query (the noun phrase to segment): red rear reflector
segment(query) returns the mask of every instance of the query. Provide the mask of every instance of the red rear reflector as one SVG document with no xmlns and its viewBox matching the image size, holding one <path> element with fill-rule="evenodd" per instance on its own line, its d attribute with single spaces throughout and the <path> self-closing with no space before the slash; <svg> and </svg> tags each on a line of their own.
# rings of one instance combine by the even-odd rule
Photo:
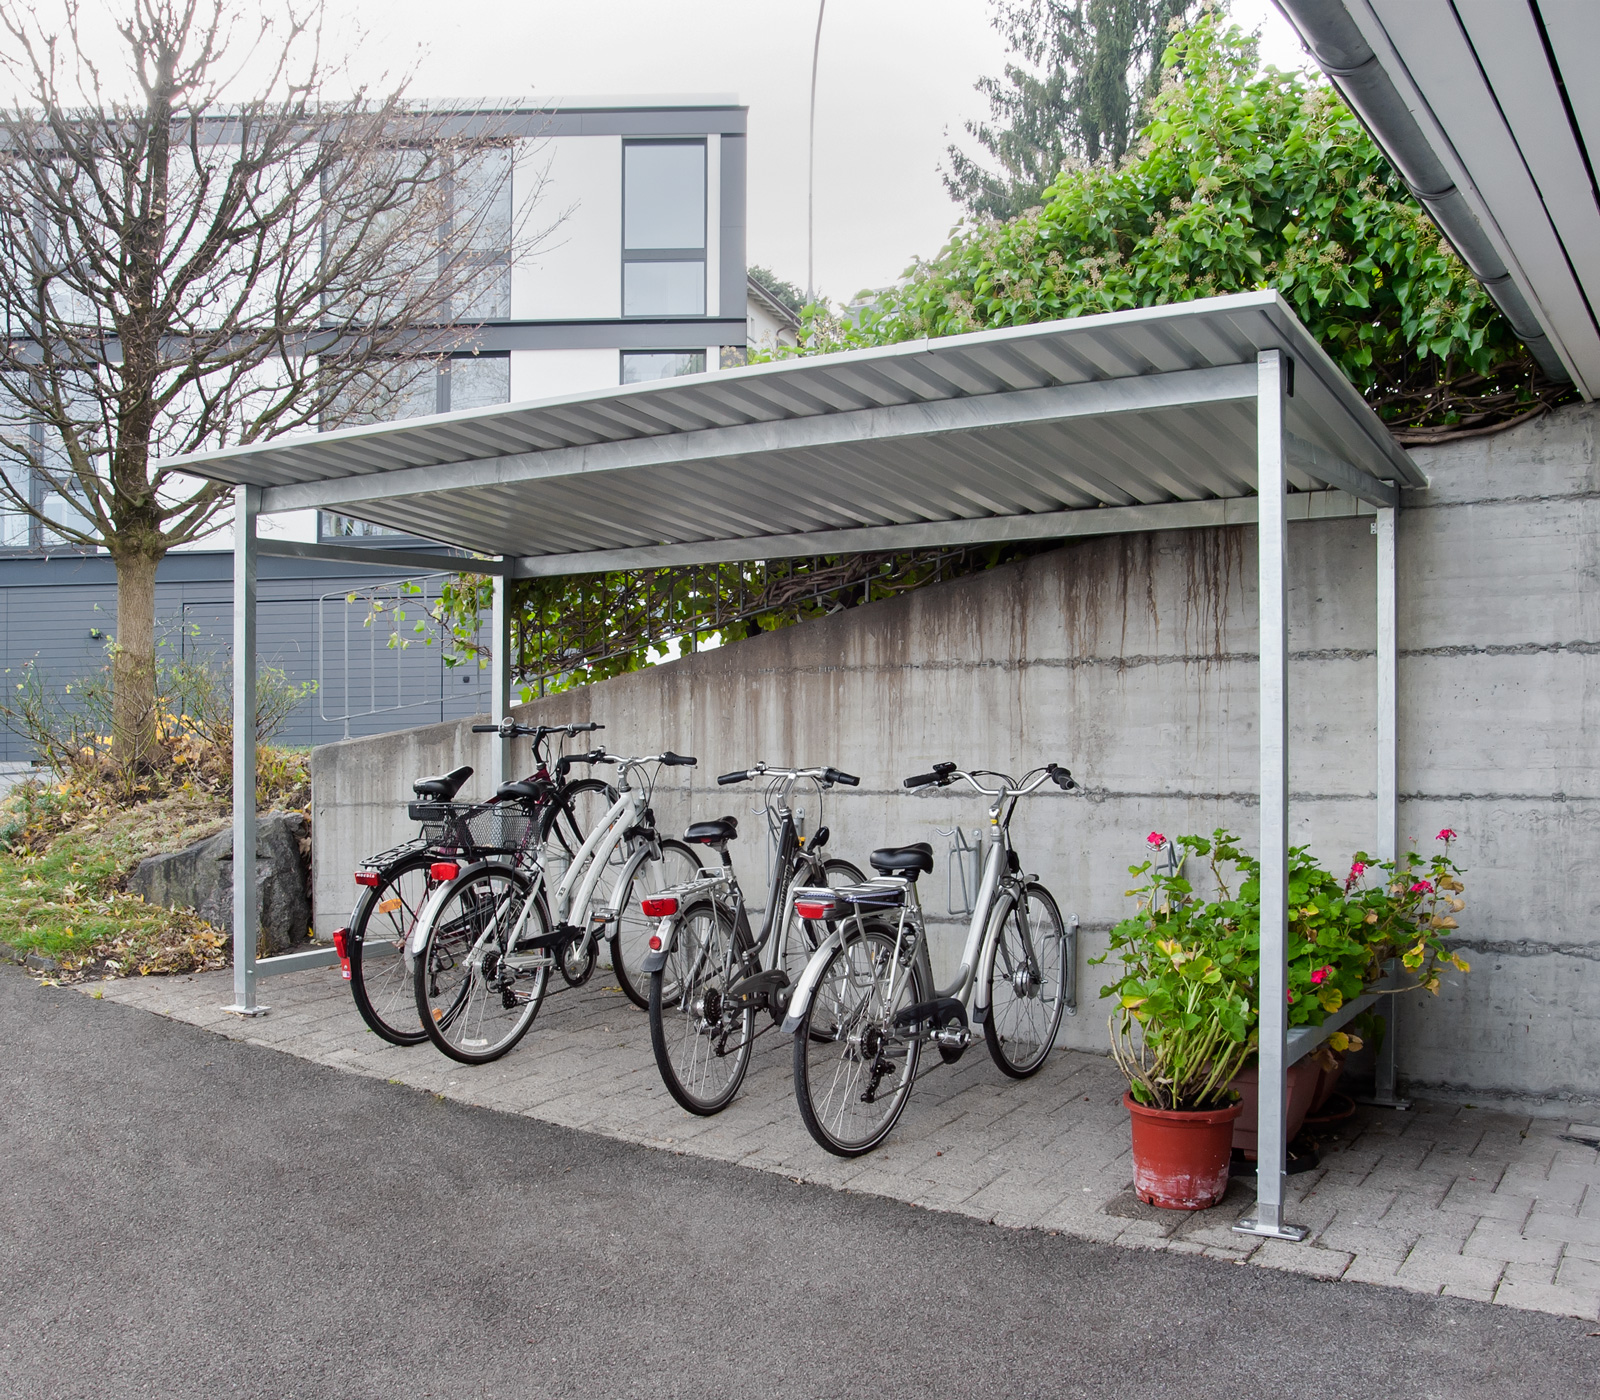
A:
<svg viewBox="0 0 1600 1400">
<path fill-rule="evenodd" d="M 831 911 L 832 906 L 826 903 L 810 901 L 797 901 L 795 906 L 797 914 L 802 918 L 813 920 L 826 918 Z"/>
<path fill-rule="evenodd" d="M 652 952 L 659 952 L 662 947 L 662 942 L 659 935 L 652 935 L 647 943 Z"/>
<path fill-rule="evenodd" d="M 347 928 L 339 928 L 332 933 L 332 942 L 342 967 L 343 980 L 351 980 L 352 975 L 349 955 L 346 940 L 348 932 Z"/>
<path fill-rule="evenodd" d="M 381 882 L 381 876 L 377 871 L 362 870 L 355 872 L 354 879 L 358 885 L 369 887 L 377 887 Z"/>
<path fill-rule="evenodd" d="M 642 899 L 641 906 L 644 915 L 651 918 L 659 918 L 669 916 L 676 913 L 678 909 L 678 901 L 676 897 L 670 896 L 655 896 Z"/>
<path fill-rule="evenodd" d="M 455 879 L 459 874 L 460 868 L 457 862 L 435 862 L 430 867 L 430 877 L 436 881 L 447 881 Z"/>
</svg>

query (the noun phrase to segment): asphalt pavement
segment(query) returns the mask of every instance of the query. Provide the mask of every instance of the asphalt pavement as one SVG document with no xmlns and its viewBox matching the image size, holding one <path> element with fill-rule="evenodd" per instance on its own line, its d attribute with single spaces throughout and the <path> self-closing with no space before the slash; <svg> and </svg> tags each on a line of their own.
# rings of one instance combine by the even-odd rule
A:
<svg viewBox="0 0 1600 1400">
<path fill-rule="evenodd" d="M 42 988 L 8 967 L 0 970 L 0 1396 L 10 1397 L 562 1397 L 569 1396 L 840 1397 L 1281 1397 L 1592 1397 L 1600 1388 L 1600 1340 L 1595 1323 L 1003 1228 L 454 1104 L 406 1087 L 348 1075 L 66 989 Z"/>
</svg>

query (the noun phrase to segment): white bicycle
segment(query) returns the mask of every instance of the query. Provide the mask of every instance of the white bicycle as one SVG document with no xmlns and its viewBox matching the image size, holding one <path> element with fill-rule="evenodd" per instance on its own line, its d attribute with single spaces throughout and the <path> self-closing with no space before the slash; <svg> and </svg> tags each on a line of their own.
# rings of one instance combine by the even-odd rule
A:
<svg viewBox="0 0 1600 1400">
<path fill-rule="evenodd" d="M 824 921 L 832 928 L 796 985 L 783 1029 L 793 1035 L 793 1072 L 798 1107 L 812 1137 L 829 1152 L 848 1157 L 870 1152 L 885 1140 L 905 1108 L 925 1043 L 933 1044 L 947 1064 L 961 1058 L 980 1024 L 993 1060 L 1006 1075 L 1021 1079 L 1039 1071 L 1053 1046 L 1064 1012 L 1076 1004 L 1077 917 L 1064 921 L 1055 900 L 1035 876 L 1024 874 L 1008 833 L 1016 802 L 1051 780 L 1065 791 L 1077 786 L 1068 770 L 1052 764 L 1034 770 L 1020 781 L 989 771 L 960 772 L 950 763 L 904 781 L 908 789 L 942 787 L 961 780 L 990 799 L 988 849 L 957 977 L 945 990 L 933 989 L 917 877 L 934 867 L 928 843 L 879 849 L 869 857 L 880 878 L 855 887 L 803 889 L 795 893 L 795 911 L 802 919 Z M 980 777 L 1000 780 L 993 788 L 982 785 Z"/>
<path fill-rule="evenodd" d="M 431 873 L 440 882 L 429 895 L 408 945 L 417 1010 L 428 1037 L 447 1056 L 468 1064 L 484 1064 L 508 1053 L 528 1030 L 542 1004 L 552 969 L 573 987 L 586 983 L 596 967 L 601 939 L 609 939 L 618 982 L 637 1003 L 649 981 L 642 968 L 651 928 L 640 907 L 646 895 L 693 880 L 702 864 L 688 844 L 658 834 L 649 804 L 660 766 L 695 766 L 696 759 L 671 753 L 624 759 L 597 750 L 568 758 L 571 762 L 618 765 L 617 798 L 592 825 L 574 852 L 553 824 L 530 869 L 497 858 L 468 864 L 435 863 Z"/>
</svg>

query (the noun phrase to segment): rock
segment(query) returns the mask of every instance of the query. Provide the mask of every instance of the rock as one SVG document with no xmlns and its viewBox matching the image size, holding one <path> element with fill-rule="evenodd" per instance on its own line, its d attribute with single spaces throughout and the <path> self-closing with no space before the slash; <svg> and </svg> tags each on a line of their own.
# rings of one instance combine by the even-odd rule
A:
<svg viewBox="0 0 1600 1400">
<path fill-rule="evenodd" d="M 22 959 L 23 965 L 32 970 L 46 973 L 60 971 L 60 964 L 54 959 L 42 954 L 28 953 Z"/>
<path fill-rule="evenodd" d="M 259 926 L 258 957 L 283 953 L 308 938 L 311 920 L 306 852 L 309 845 L 309 823 L 300 813 L 271 813 L 258 815 L 256 881 Z M 128 879 L 128 890 L 162 907 L 191 909 L 216 928 L 232 933 L 233 838 L 231 829 L 176 852 L 153 856 L 141 861 Z"/>
</svg>

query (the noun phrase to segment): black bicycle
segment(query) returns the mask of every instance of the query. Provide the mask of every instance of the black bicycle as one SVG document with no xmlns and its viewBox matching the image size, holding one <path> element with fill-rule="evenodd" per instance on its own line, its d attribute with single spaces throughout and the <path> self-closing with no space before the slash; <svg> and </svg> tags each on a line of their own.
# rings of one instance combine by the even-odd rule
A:
<svg viewBox="0 0 1600 1400">
<path fill-rule="evenodd" d="M 498 725 L 476 725 L 472 730 L 532 739 L 534 770 L 527 778 L 501 785 L 491 801 L 478 804 L 455 803 L 454 799 L 474 771 L 469 765 L 415 781 L 407 814 L 421 825 L 417 838 L 367 859 L 353 877 L 361 890 L 349 924 L 332 935 L 357 1009 L 366 1025 L 384 1040 L 402 1046 L 421 1043 L 429 1037 L 418 1018 L 405 947 L 428 894 L 438 882 L 432 868 L 508 855 L 519 867 L 533 863 L 540 842 L 547 839 L 574 853 L 595 821 L 615 801 L 615 790 L 597 778 L 568 779 L 569 769 L 587 755 L 558 755 L 552 763 L 547 750 L 551 737 L 571 738 L 604 728 L 596 722 L 528 727 L 507 720 Z"/>
<path fill-rule="evenodd" d="M 681 1107 L 700 1116 L 720 1112 L 736 1094 L 748 1066 L 758 1012 L 768 1011 L 775 1025 L 783 1020 L 793 985 L 825 935 L 824 925 L 795 918 L 791 891 L 803 886 L 860 884 L 863 873 L 850 862 L 821 856 L 830 832 L 821 824 L 820 794 L 834 785 L 856 786 L 860 779 L 833 768 L 781 769 L 763 764 L 720 776 L 720 786 L 766 777 L 765 814 L 775 847 L 766 907 L 759 935 L 753 931 L 727 846 L 739 833 L 733 816 L 691 824 L 684 839 L 717 850 L 721 868 L 703 871 L 696 880 L 643 900 L 644 913 L 662 922 L 649 941 L 650 1017 L 653 1050 L 665 1085 Z M 808 840 L 800 837 L 791 804 L 795 786 L 803 780 L 817 785 L 819 826 Z"/>
</svg>

